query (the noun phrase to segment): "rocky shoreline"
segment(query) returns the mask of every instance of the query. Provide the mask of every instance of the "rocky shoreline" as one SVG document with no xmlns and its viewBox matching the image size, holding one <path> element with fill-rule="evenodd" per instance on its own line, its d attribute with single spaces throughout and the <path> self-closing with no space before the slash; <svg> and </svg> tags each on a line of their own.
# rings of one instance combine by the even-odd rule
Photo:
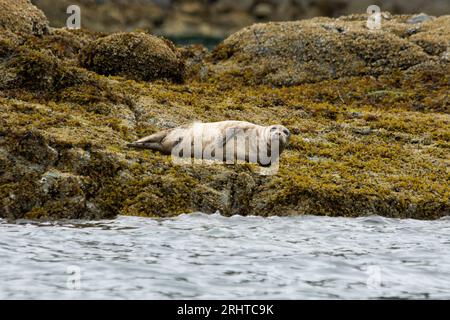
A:
<svg viewBox="0 0 450 320">
<path fill-rule="evenodd" d="M 365 27 L 366 15 L 258 24 L 239 30 L 210 51 L 201 46 L 178 47 L 169 41 L 144 32 L 119 33 L 110 35 L 81 30 L 74 31 L 50 27 L 45 16 L 27 0 L 13 2 L 0 0 L 2 22 L 0 31 L 0 217 L 11 219 L 91 219 L 110 218 L 119 214 L 164 217 L 195 211 L 261 216 L 310 214 L 354 217 L 373 214 L 401 218 L 436 219 L 450 214 L 449 159 L 450 149 L 450 15 L 414 20 L 414 16 L 396 16 L 385 13 L 382 31 L 372 31 Z M 263 177 L 255 165 L 174 165 L 169 157 L 150 151 L 138 151 L 127 148 L 127 143 L 145 135 L 193 121 L 218 121 L 232 119 L 249 121 L 260 124 L 281 123 L 293 132 L 290 148 L 282 154 L 279 173 Z"/>
<path fill-rule="evenodd" d="M 146 30 L 151 33 L 171 38 L 184 39 L 200 36 L 220 40 L 245 27 L 257 23 L 273 21 L 292 21 L 322 16 L 335 18 L 356 13 L 366 13 L 368 6 L 375 4 L 379 5 L 382 11 L 387 11 L 393 14 L 406 14 L 424 12 L 430 15 L 440 15 L 450 12 L 450 3 L 446 0 L 432 0 L 428 1 L 420 0 L 385 0 L 381 1 L 365 0 L 77 0 L 76 4 L 80 6 L 82 14 L 82 25 L 91 31 L 107 32 L 132 31 L 136 29 Z M 75 3 L 70 0 L 31 0 L 35 5 L 42 9 L 50 21 L 51 27 L 63 27 L 66 23 L 66 8 Z"/>
</svg>

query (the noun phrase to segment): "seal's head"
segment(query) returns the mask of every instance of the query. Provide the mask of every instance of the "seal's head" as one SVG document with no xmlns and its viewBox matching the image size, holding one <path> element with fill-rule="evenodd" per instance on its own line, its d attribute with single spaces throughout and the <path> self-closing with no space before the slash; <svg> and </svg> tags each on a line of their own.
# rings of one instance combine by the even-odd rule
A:
<svg viewBox="0 0 450 320">
<path fill-rule="evenodd" d="M 285 146 L 289 143 L 290 135 L 291 135 L 289 130 L 285 127 L 281 125 L 273 125 L 268 127 L 268 132 L 270 140 L 277 139 L 279 140 L 280 146 L 286 147 Z"/>
</svg>

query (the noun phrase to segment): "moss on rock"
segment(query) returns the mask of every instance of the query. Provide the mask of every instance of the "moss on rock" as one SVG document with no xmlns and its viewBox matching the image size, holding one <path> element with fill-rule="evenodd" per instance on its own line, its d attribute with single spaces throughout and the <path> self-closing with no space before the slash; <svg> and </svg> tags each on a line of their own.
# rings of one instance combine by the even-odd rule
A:
<svg viewBox="0 0 450 320">
<path fill-rule="evenodd" d="M 3 32 L 13 32 L 11 33 L 17 36 L 40 35 L 48 33 L 49 29 L 49 23 L 43 12 L 36 7 L 28 0 L 16 0 L 12 1 L 8 0 L 0 0 L 0 30 Z"/>
<path fill-rule="evenodd" d="M 447 16 L 424 23 L 418 28 L 406 23 L 407 17 L 402 16 L 398 17 L 386 16 L 381 30 L 370 30 L 366 27 L 367 15 L 358 15 L 338 19 L 322 18 L 300 21 L 257 24 L 243 29 L 227 38 L 212 52 L 210 68 L 213 78 L 224 79 L 230 76 L 254 84 L 262 83 L 282 86 L 333 79 L 347 76 L 380 75 L 406 69 L 425 62 L 439 64 L 439 56 L 448 46 L 450 35 Z"/>
<path fill-rule="evenodd" d="M 58 59 L 48 52 L 32 50 L 22 46 L 15 49 L 12 49 L 10 53 L 0 57 L 1 61 L 0 67 L 2 74 L 0 85 L 0 89 L 16 89 L 21 88 L 31 90 L 36 90 L 53 91 L 66 85 L 67 82 L 72 82 L 74 77 L 68 70 L 63 68 Z"/>
<path fill-rule="evenodd" d="M 175 81 L 182 81 L 184 72 L 184 63 L 178 51 L 170 41 L 163 39 L 144 33 L 119 33 L 98 39 L 82 49 L 79 59 L 82 66 L 103 75 L 120 75 L 135 80 L 149 81 L 159 79 L 167 79 Z"/>
<path fill-rule="evenodd" d="M 211 56 L 200 46 L 178 50 L 163 40 L 139 33 L 119 34 L 108 36 L 62 30 L 40 37 L 16 38 L 0 37 L 0 217 L 13 219 L 108 218 L 119 214 L 164 217 L 195 211 L 262 216 L 308 214 L 350 216 L 377 214 L 389 217 L 427 219 L 436 219 L 450 214 L 449 162 L 450 136 L 449 65 L 440 42 L 414 43 L 409 28 L 420 28 L 424 34 L 438 28 L 441 39 L 448 40 L 446 18 L 439 17 L 416 24 L 408 24 L 408 16 L 392 16 L 385 26 L 386 31 L 372 33 L 361 29 L 362 17 L 356 16 L 337 19 L 315 19 L 299 23 L 259 25 L 243 30 L 220 45 Z M 166 156 L 148 150 L 138 151 L 127 148 L 127 143 L 145 135 L 194 121 L 219 121 L 228 119 L 243 120 L 263 124 L 281 123 L 292 131 L 291 144 L 281 156 L 280 169 L 276 175 L 262 176 L 255 165 L 176 165 Z M 176 79 L 186 58 L 189 78 L 184 84 L 141 80 Z M 79 66 L 76 58 L 78 54 L 86 64 L 98 74 Z M 353 62 L 362 67 L 349 70 L 344 69 L 345 62 Z M 343 52 L 342 57 L 333 58 L 326 51 L 328 47 L 333 54 Z M 294 27 L 299 25 L 306 33 L 300 36 Z M 313 66 L 297 74 L 298 67 Z M 377 43 L 388 38 L 392 43 Z M 133 63 L 145 62 L 135 68 Z M 341 39 L 350 39 L 347 45 Z"/>
<path fill-rule="evenodd" d="M 38 37 L 34 36 L 29 36 L 24 39 L 24 45 L 30 49 L 41 50 L 43 49 L 51 52 L 52 55 L 63 61 L 69 60 L 68 62 L 73 65 L 77 64 L 78 55 L 81 49 L 100 37 L 105 36 L 104 34 L 91 32 L 85 29 L 69 29 L 65 28 L 57 29 L 51 28 L 47 34 Z"/>
</svg>

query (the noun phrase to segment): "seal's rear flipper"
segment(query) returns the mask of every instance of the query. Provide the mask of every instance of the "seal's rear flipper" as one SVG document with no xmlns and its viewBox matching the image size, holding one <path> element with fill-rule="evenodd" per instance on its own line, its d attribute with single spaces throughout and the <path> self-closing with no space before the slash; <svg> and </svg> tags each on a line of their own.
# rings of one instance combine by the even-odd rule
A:
<svg viewBox="0 0 450 320">
<path fill-rule="evenodd" d="M 163 150 L 162 143 L 163 139 L 168 135 L 169 130 L 165 130 L 165 131 L 158 132 L 154 134 L 140 139 L 134 142 L 127 144 L 128 147 L 143 149 L 150 149 L 154 150 L 161 151 Z"/>
<path fill-rule="evenodd" d="M 133 142 L 126 145 L 131 148 L 143 149 L 147 149 L 156 150 L 162 152 L 163 150 L 163 148 L 161 144 L 159 143 L 145 143 Z"/>
</svg>

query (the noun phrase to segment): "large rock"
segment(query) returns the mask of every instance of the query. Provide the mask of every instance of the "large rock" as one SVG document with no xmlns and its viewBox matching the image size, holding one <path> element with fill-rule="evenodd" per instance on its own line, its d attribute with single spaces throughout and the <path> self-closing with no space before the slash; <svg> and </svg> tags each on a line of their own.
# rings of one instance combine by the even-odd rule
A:
<svg viewBox="0 0 450 320">
<path fill-rule="evenodd" d="M 54 168 L 57 162 L 58 151 L 49 145 L 47 140 L 39 133 L 35 131 L 29 131 L 16 135 L 9 135 L 0 139 L 0 216 L 6 218 L 13 219 L 25 217 L 30 218 L 39 218 L 45 216 L 56 216 L 60 218 L 98 218 L 107 216 L 89 202 L 88 189 L 91 183 L 89 178 L 65 172 L 61 172 Z M 2 131 L 2 135 L 7 134 Z"/>
<path fill-rule="evenodd" d="M 167 79 L 177 81 L 182 81 L 184 72 L 184 63 L 180 55 L 177 50 L 170 41 L 163 39 L 144 33 L 119 33 L 98 39 L 87 46 L 81 51 L 79 60 L 82 66 L 103 75 L 118 75 L 127 77 L 131 79 L 147 81 L 158 79 Z"/>
<path fill-rule="evenodd" d="M 10 89 L 25 88 L 31 90 L 52 90 L 61 86 L 71 76 L 60 63 L 57 58 L 47 51 L 35 51 L 23 46 L 18 46 L 8 39 L 0 39 L 0 89 Z"/>
<path fill-rule="evenodd" d="M 47 19 L 42 11 L 37 8 L 28 0 L 0 0 L 0 30 L 6 30 L 18 34 L 23 34 L 27 35 L 31 34 L 36 35 L 41 35 L 47 33 L 49 28 Z"/>
<path fill-rule="evenodd" d="M 450 15 L 448 15 L 433 19 L 425 20 L 423 23 L 419 22 L 415 23 L 411 30 L 413 34 L 409 38 L 410 41 L 420 46 L 427 53 L 434 56 L 439 56 L 443 60 L 445 52 L 450 50 Z M 420 15 L 416 16 L 420 18 Z"/>
<path fill-rule="evenodd" d="M 237 42 L 236 49 L 223 44 L 214 54 L 215 64 L 205 61 L 208 52 L 199 46 L 179 51 L 187 60 L 188 72 L 197 78 L 181 85 L 159 81 L 150 84 L 121 77 L 106 77 L 78 66 L 78 50 L 90 48 L 80 56 L 96 63 L 88 66 L 101 74 L 119 74 L 138 79 L 180 75 L 178 52 L 169 42 L 143 34 L 90 35 L 80 31 L 55 30 L 44 36 L 28 36 L 16 41 L 0 38 L 0 217 L 13 219 L 28 218 L 54 219 L 69 218 L 86 219 L 109 218 L 119 214 L 165 217 L 193 211 L 212 212 L 218 211 L 226 215 L 291 215 L 305 214 L 351 216 L 375 214 L 391 217 L 434 219 L 450 215 L 448 165 L 450 106 L 448 98 L 449 73 L 445 68 L 449 59 L 447 17 L 395 17 L 383 24 L 383 31 L 368 33 L 360 16 L 348 16 L 338 20 L 318 19 L 301 24 L 309 33 L 303 38 L 295 32 L 275 34 L 261 45 Z M 282 155 L 279 170 L 274 176 L 259 176 L 257 167 L 250 165 L 176 165 L 168 157 L 155 152 L 126 148 L 127 143 L 157 131 L 196 121 L 210 122 L 229 119 L 243 120 L 261 124 L 281 123 L 292 130 L 291 145 Z M 326 81 L 281 88 L 274 86 L 243 86 L 236 78 L 245 77 L 252 82 L 276 83 L 268 72 L 257 78 L 253 72 L 267 67 L 261 63 L 270 57 L 279 69 L 274 71 L 283 80 L 283 72 L 298 82 L 298 75 L 289 73 L 289 64 L 305 63 L 301 54 L 293 60 L 291 43 L 282 41 L 306 41 L 304 45 L 315 51 L 307 56 L 312 61 L 323 58 L 323 66 L 314 64 L 315 69 L 336 67 L 336 72 L 345 73 L 340 56 L 327 55 L 321 45 L 343 53 L 362 67 L 355 76 L 328 80 L 329 73 L 304 75 L 306 80 L 325 77 Z M 230 76 L 227 81 L 207 82 L 208 68 L 218 75 Z M 380 43 L 372 39 L 390 39 L 394 44 Z M 240 59 L 253 52 L 247 49 L 257 50 L 252 59 Z M 380 51 L 378 56 L 364 45 Z M 350 39 L 348 44 L 336 40 Z M 410 61 L 413 55 L 420 61 Z M 375 77 L 370 74 L 389 75 Z"/>
<path fill-rule="evenodd" d="M 308 82 L 312 82 L 349 76 L 374 75 L 389 74 L 398 70 L 404 70 L 422 63 L 429 62 L 439 63 L 439 54 L 443 53 L 448 46 L 450 36 L 449 15 L 430 20 L 417 25 L 406 22 L 407 16 L 393 17 L 385 13 L 381 30 L 369 30 L 366 26 L 367 15 L 350 16 L 339 19 L 319 18 L 303 21 L 257 24 L 246 28 L 232 35 L 221 43 L 213 52 L 211 67 L 216 76 L 230 76 L 242 78 L 252 83 L 265 83 L 277 85 L 292 85 Z"/>
</svg>

